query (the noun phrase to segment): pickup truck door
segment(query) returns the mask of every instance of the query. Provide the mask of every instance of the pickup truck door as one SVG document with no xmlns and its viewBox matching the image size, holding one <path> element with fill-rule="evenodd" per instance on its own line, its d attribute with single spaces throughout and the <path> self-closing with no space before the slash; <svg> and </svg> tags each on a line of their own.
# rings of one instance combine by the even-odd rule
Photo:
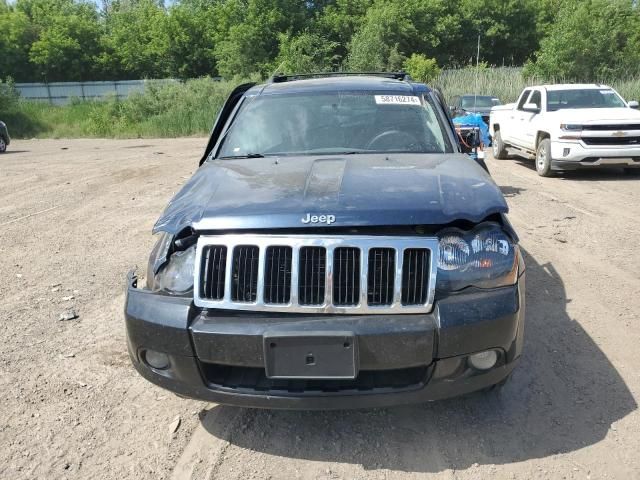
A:
<svg viewBox="0 0 640 480">
<path fill-rule="evenodd" d="M 531 90 L 526 88 L 521 94 L 516 103 L 508 110 L 500 110 L 496 116 L 499 116 L 500 129 L 503 142 L 514 145 L 517 144 L 519 121 L 517 117 L 519 114 L 518 107 L 524 104 L 524 102 L 529 97 Z"/>
<path fill-rule="evenodd" d="M 536 136 L 539 129 L 539 124 L 542 120 L 541 111 L 542 113 L 542 91 L 539 89 L 533 89 L 528 100 L 524 103 L 535 104 L 539 111 L 530 111 L 520 108 L 518 112 L 519 124 L 518 131 L 519 133 L 518 144 L 526 149 L 534 151 L 536 147 Z"/>
<path fill-rule="evenodd" d="M 512 112 L 510 120 L 510 129 L 512 132 L 510 136 L 509 142 L 520 147 L 525 147 L 525 119 L 528 119 L 528 113 L 523 108 L 526 103 L 528 103 L 532 93 L 532 89 L 525 89 L 518 100 L 515 108 Z"/>
</svg>

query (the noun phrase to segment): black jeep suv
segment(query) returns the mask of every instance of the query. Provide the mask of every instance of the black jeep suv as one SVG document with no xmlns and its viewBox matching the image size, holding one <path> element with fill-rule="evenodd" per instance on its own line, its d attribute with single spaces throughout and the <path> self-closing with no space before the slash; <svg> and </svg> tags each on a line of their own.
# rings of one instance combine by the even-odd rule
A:
<svg viewBox="0 0 640 480">
<path fill-rule="evenodd" d="M 440 399 L 502 384 L 510 375 L 522 351 L 524 320 L 524 266 L 515 234 L 506 217 L 507 206 L 501 192 L 485 170 L 461 151 L 445 104 L 436 92 L 399 74 L 274 77 L 264 85 L 242 85 L 232 93 L 217 118 L 199 169 L 169 204 L 153 229 L 158 239 L 150 257 L 144 288 L 134 272 L 129 273 L 125 312 L 129 351 L 134 367 L 148 380 L 183 396 L 239 406 L 296 409 L 322 409 L 383 406 Z"/>
</svg>

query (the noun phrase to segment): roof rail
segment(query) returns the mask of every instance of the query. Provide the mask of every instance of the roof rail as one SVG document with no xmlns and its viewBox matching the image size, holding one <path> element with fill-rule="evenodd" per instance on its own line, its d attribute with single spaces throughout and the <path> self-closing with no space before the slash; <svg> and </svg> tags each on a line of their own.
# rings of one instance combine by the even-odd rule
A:
<svg viewBox="0 0 640 480">
<path fill-rule="evenodd" d="M 349 76 L 375 76 L 398 80 L 405 81 L 412 81 L 410 75 L 402 71 L 397 72 L 334 72 L 316 73 L 294 74 L 284 75 L 286 74 L 276 73 L 271 77 L 269 78 L 268 83 L 281 83 L 298 80 L 314 78 L 323 78 Z"/>
</svg>

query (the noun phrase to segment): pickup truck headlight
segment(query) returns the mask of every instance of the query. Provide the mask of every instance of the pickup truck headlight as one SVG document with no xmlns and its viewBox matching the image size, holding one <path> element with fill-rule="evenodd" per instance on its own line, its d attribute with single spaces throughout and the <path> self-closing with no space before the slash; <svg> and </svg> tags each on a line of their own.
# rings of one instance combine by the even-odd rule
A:
<svg viewBox="0 0 640 480">
<path fill-rule="evenodd" d="M 173 236 L 164 232 L 160 232 L 158 240 L 150 256 L 147 271 L 147 287 L 154 291 L 163 291 L 174 294 L 182 294 L 190 291 L 193 287 L 193 280 L 196 246 L 192 245 L 184 250 L 171 252 L 171 248 L 173 243 Z"/>
<path fill-rule="evenodd" d="M 482 288 L 492 288 L 515 284 L 517 280 L 519 253 L 518 248 L 498 224 L 489 224 L 480 226 L 468 232 L 457 229 L 446 229 L 439 234 L 439 250 L 437 284 L 437 290 L 456 291 L 471 286 Z"/>
<path fill-rule="evenodd" d="M 568 131 L 579 131 L 583 130 L 583 126 L 579 124 L 561 124 L 560 126 L 561 130 Z"/>
</svg>

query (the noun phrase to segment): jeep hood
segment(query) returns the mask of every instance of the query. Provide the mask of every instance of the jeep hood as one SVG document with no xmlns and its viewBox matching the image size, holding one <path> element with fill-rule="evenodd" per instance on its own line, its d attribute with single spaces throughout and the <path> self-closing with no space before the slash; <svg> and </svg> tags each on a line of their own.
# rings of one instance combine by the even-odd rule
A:
<svg viewBox="0 0 640 480">
<path fill-rule="evenodd" d="M 458 220 L 480 221 L 493 213 L 506 213 L 508 209 L 501 192 L 491 178 L 475 161 L 462 154 L 358 154 L 343 156 L 308 156 L 206 161 L 176 195 L 154 227 L 154 232 L 164 231 L 174 234 L 189 226 L 196 230 L 307 228 L 327 225 L 301 221 L 308 215 L 331 215 L 335 217 L 334 226 L 382 226 L 426 224 L 441 225 Z"/>
</svg>

